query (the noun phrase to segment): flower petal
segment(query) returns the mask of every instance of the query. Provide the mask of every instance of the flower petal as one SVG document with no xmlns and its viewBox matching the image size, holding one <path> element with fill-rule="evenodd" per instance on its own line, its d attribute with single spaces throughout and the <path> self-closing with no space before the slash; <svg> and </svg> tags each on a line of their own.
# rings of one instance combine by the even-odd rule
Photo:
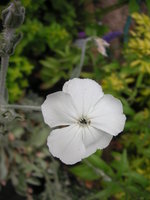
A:
<svg viewBox="0 0 150 200">
<path fill-rule="evenodd" d="M 45 123 L 52 127 L 64 125 L 69 125 L 76 121 L 76 115 L 77 111 L 76 111 L 74 106 L 73 105 L 72 99 L 70 95 L 63 92 L 57 92 L 47 96 L 46 100 L 44 102 L 41 107 Z"/>
<path fill-rule="evenodd" d="M 82 130 L 79 126 L 75 125 L 71 125 L 70 127 L 53 130 L 48 138 L 47 144 L 49 148 L 49 150 L 52 154 L 54 156 L 58 158 L 63 162 L 67 164 L 74 164 L 77 162 L 81 161 L 82 157 L 84 157 L 85 153 L 85 149 L 84 145 L 82 141 Z"/>
<path fill-rule="evenodd" d="M 85 158 L 86 157 L 87 157 L 94 153 L 97 149 L 101 149 L 106 148 L 109 144 L 113 137 L 113 136 L 102 131 L 97 129 L 90 126 L 90 127 L 85 128 L 84 131 L 85 129 L 83 136 L 83 142 L 85 146 L 86 150 Z"/>
<path fill-rule="evenodd" d="M 77 109 L 79 114 L 82 115 L 87 115 L 88 112 L 93 109 L 94 106 L 100 98 L 104 95 L 102 89 L 100 85 L 93 80 L 89 79 L 85 79 L 73 78 L 75 79 L 70 80 L 64 84 L 63 89 L 63 91 L 70 94 L 71 95 L 75 105 Z"/>
<path fill-rule="evenodd" d="M 90 113 L 88 117 L 91 119 L 91 126 L 92 126 L 103 131 L 115 136 L 122 131 L 123 131 L 125 123 L 126 118 L 124 114 L 123 113 L 122 103 L 111 95 L 104 95 L 100 100 L 95 106 L 94 110 Z"/>
</svg>

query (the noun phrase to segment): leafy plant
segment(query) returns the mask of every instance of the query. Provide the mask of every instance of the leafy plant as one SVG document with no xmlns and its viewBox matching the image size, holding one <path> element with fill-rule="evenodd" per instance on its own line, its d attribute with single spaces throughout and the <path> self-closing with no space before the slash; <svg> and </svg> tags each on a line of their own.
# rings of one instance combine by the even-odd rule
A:
<svg viewBox="0 0 150 200">
<path fill-rule="evenodd" d="M 41 77 L 44 83 L 42 86 L 43 89 L 47 89 L 55 85 L 58 81 L 62 79 L 66 80 L 69 79 L 70 76 L 74 66 L 76 66 L 80 59 L 80 54 L 78 49 L 77 48 L 66 45 L 64 49 L 65 50 L 55 50 L 56 54 L 55 58 L 51 57 L 47 57 L 46 59 L 41 61 L 41 63 L 43 67 L 41 71 Z"/>
<path fill-rule="evenodd" d="M 106 93 L 111 93 L 122 101 L 124 106 L 124 111 L 127 115 L 127 119 L 125 131 L 125 134 L 121 134 L 120 139 L 116 141 L 116 146 L 109 147 L 112 151 L 111 156 L 109 154 L 109 161 L 105 162 L 105 153 L 98 152 L 83 161 L 83 163 L 71 168 L 71 172 L 81 180 L 93 182 L 99 180 L 99 187 L 101 188 L 86 198 L 92 200 L 113 198 L 122 200 L 125 199 L 150 199 L 150 189 L 149 164 L 150 140 L 149 129 L 150 115 L 149 111 L 150 107 L 150 94 L 148 89 L 150 84 L 149 67 L 149 21 L 150 21 L 149 17 L 143 14 L 134 13 L 132 16 L 135 21 L 135 25 L 130 34 L 130 38 L 127 44 L 125 44 L 123 54 L 119 61 L 113 60 L 109 61 L 99 56 L 100 55 L 91 54 L 88 61 L 94 67 L 89 71 L 82 71 L 82 77 L 89 77 L 95 79 L 102 84 L 103 88 Z M 116 151 L 117 147 L 119 151 Z"/>
<path fill-rule="evenodd" d="M 43 200 L 48 199 L 63 199 L 61 198 L 71 199 L 67 196 L 67 192 L 68 191 L 64 192 L 65 188 L 63 188 L 58 176 L 59 170 L 60 170 L 59 163 L 50 156 L 48 150 L 46 146 L 46 141 L 49 134 L 49 130 L 42 122 L 41 124 L 42 118 L 41 113 L 34 113 L 30 112 L 23 115 L 26 121 L 23 120 L 19 122 L 15 120 L 9 126 L 6 135 L 0 134 L 0 184 L 6 184 L 7 180 L 11 180 L 12 184 L 20 195 L 24 196 L 28 199 L 38 199 L 38 198 Z M 42 100 L 35 95 L 31 95 L 33 101 L 35 97 L 37 105 Z M 26 103 L 32 102 L 26 99 Z"/>
</svg>

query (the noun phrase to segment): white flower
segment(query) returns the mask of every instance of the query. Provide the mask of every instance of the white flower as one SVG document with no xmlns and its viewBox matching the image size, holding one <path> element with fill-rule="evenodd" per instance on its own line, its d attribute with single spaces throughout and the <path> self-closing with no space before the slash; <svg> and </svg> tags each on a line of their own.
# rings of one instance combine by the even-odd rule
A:
<svg viewBox="0 0 150 200">
<path fill-rule="evenodd" d="M 48 95 L 45 101 L 42 105 L 42 111 L 44 118 L 45 123 L 52 127 L 57 127 L 57 129 L 53 129 L 47 140 L 47 144 L 52 155 L 58 158 L 63 162 L 67 164 L 74 164 L 82 159 L 87 157 L 92 154 L 98 149 L 102 149 L 108 146 L 113 136 L 115 136 L 123 130 L 126 118 L 123 112 L 122 104 L 119 100 L 108 94 L 104 95 L 101 86 L 94 81 L 95 80 L 74 78 L 75 79 L 70 80 L 64 84 L 63 89 L 64 90 Z"/>
<path fill-rule="evenodd" d="M 100 53 L 104 56 L 107 56 L 106 49 L 108 46 L 109 48 L 109 43 L 108 43 L 104 40 L 100 38 L 95 38 L 95 41 L 97 45 L 97 49 L 99 53 Z"/>
</svg>

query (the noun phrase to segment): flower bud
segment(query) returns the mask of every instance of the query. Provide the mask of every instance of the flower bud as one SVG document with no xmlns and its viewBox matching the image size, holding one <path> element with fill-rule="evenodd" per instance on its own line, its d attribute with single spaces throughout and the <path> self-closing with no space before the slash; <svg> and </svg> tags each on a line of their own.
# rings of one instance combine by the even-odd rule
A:
<svg viewBox="0 0 150 200">
<path fill-rule="evenodd" d="M 22 34 L 20 33 L 18 34 L 13 35 L 13 36 L 9 44 L 9 47 L 7 51 L 6 49 L 6 53 L 9 55 L 12 55 L 14 52 L 17 45 L 20 41 L 22 38 Z"/>
<path fill-rule="evenodd" d="M 5 9 L 2 13 L 2 18 L 4 27 L 6 28 L 10 28 L 15 29 L 17 28 L 23 23 L 25 15 L 25 11 L 24 7 L 22 7 L 20 2 L 17 0 L 15 0 L 15 1 L 11 3 L 9 7 Z"/>
</svg>

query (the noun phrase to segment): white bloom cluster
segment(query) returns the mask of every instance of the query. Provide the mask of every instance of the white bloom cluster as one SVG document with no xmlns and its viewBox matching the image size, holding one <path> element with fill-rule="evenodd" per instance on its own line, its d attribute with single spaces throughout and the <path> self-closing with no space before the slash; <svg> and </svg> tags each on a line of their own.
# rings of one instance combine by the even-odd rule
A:
<svg viewBox="0 0 150 200">
<path fill-rule="evenodd" d="M 49 149 L 53 156 L 57 157 L 63 162 L 67 164 L 74 164 L 78 162 L 92 154 L 98 149 L 102 149 L 108 146 L 113 136 L 118 135 L 124 128 L 126 118 L 123 112 L 122 104 L 119 100 L 108 94 L 104 94 L 100 85 L 93 80 L 89 79 L 83 79 L 75 78 L 70 80 L 64 84 L 63 89 L 64 90 L 48 95 L 41 107 L 44 118 L 45 123 L 52 127 L 52 128 L 57 127 L 50 134 L 48 138 L 47 142 Z"/>
</svg>

